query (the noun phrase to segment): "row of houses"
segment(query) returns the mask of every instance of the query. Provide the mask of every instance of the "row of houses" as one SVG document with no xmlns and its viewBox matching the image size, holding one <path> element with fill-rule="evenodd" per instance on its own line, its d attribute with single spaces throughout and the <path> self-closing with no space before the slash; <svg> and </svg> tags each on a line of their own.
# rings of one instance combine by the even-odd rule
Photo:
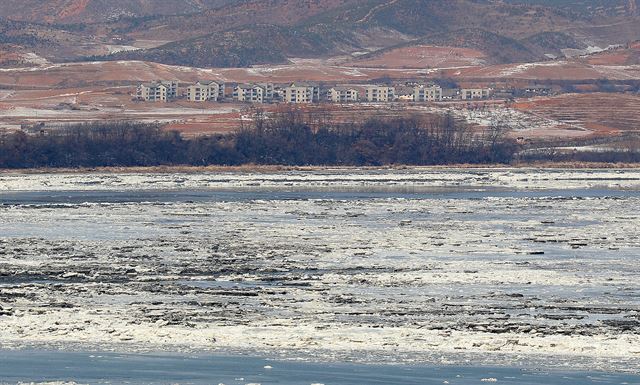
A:
<svg viewBox="0 0 640 385">
<path fill-rule="evenodd" d="M 430 84 L 416 84 L 410 87 L 404 86 L 397 90 L 396 87 L 381 85 L 336 86 L 323 90 L 316 84 L 297 82 L 283 87 L 268 83 L 242 84 L 235 85 L 232 92 L 227 93 L 226 84 L 213 81 L 207 82 L 197 82 L 188 86 L 183 96 L 188 100 L 194 102 L 217 101 L 226 100 L 230 98 L 237 102 L 258 103 L 256 104 L 279 102 L 299 104 L 317 103 L 323 101 L 338 103 L 346 103 L 362 101 L 373 102 L 411 101 L 416 102 L 433 102 L 458 99 L 463 100 L 490 98 L 492 89 L 483 88 L 473 89 L 443 89 L 440 85 Z M 139 100 L 154 102 L 164 102 L 179 98 L 178 81 L 159 81 L 140 85 L 135 96 Z"/>
</svg>

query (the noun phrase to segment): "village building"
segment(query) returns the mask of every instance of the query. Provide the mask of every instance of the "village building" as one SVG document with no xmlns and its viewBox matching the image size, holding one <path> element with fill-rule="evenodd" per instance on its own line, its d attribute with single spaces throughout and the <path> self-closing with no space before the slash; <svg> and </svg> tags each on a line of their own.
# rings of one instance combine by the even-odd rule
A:
<svg viewBox="0 0 640 385">
<path fill-rule="evenodd" d="M 492 95 L 494 98 L 501 99 L 513 99 L 515 96 L 515 90 L 513 89 L 497 89 L 493 90 Z"/>
<path fill-rule="evenodd" d="M 306 83 L 294 83 L 289 86 L 284 88 L 282 91 L 282 97 L 284 102 L 286 103 L 305 104 L 317 102 L 320 100 L 320 89 L 318 86 Z"/>
<path fill-rule="evenodd" d="M 159 81 L 155 82 L 138 85 L 136 95 L 137 99 L 152 102 L 166 102 L 176 98 L 178 94 L 178 81 Z"/>
<path fill-rule="evenodd" d="M 274 101 L 275 97 L 275 88 L 273 83 L 259 83 L 256 85 L 262 88 L 263 88 L 263 101 L 266 102 L 270 102 Z"/>
<path fill-rule="evenodd" d="M 241 84 L 235 88 L 233 96 L 234 100 L 241 102 L 256 103 L 264 103 L 265 99 L 265 89 L 262 87 L 257 85 Z"/>
<path fill-rule="evenodd" d="M 396 85 L 394 88 L 394 95 L 395 99 L 401 102 L 412 102 L 413 100 L 413 95 L 414 91 L 412 86 L 406 85 Z"/>
<path fill-rule="evenodd" d="M 359 92 L 355 88 L 347 87 L 334 87 L 328 90 L 327 96 L 327 100 L 331 102 L 338 103 L 354 102 L 358 101 L 359 96 Z"/>
<path fill-rule="evenodd" d="M 275 89 L 273 83 L 261 83 L 257 84 L 239 84 L 234 88 L 233 99 L 240 102 L 263 103 L 272 102 L 275 97 Z"/>
<path fill-rule="evenodd" d="M 460 90 L 456 88 L 445 88 L 443 89 L 442 90 L 442 99 L 445 100 L 450 100 L 459 99 L 460 94 Z"/>
<path fill-rule="evenodd" d="M 188 87 L 186 95 L 188 100 L 193 102 L 216 101 L 220 100 L 224 98 L 225 90 L 225 83 L 209 82 L 197 82 L 197 83 Z"/>
<path fill-rule="evenodd" d="M 491 92 L 491 90 L 489 89 L 483 88 L 480 88 L 476 89 L 461 89 L 460 91 L 460 95 L 462 100 L 477 99 L 484 99 L 489 97 Z"/>
<path fill-rule="evenodd" d="M 374 85 L 365 87 L 365 99 L 369 102 L 389 102 L 395 100 L 395 90 L 393 87 L 381 86 Z"/>
<path fill-rule="evenodd" d="M 443 91 L 441 86 L 435 85 L 427 85 L 429 86 L 422 85 L 418 85 L 414 87 L 413 94 L 413 102 L 427 102 L 442 101 L 443 97 Z"/>
</svg>

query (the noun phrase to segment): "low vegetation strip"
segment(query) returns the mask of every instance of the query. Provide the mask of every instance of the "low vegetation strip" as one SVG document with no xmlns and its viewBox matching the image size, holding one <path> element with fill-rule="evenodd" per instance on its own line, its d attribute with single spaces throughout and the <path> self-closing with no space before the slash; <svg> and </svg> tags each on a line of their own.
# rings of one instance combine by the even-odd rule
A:
<svg viewBox="0 0 640 385">
<path fill-rule="evenodd" d="M 507 128 L 495 123 L 482 131 L 447 115 L 374 118 L 361 122 L 338 123 L 304 113 L 298 109 L 289 109 L 267 116 L 260 112 L 253 116 L 251 125 L 230 133 L 186 139 L 175 131 L 164 130 L 160 125 L 131 122 L 111 122 L 70 125 L 53 130 L 31 133 L 20 131 L 0 136 L 0 168 L 10 169 L 43 168 L 186 166 L 232 166 L 255 165 L 313 166 L 442 165 L 455 164 L 500 164 L 547 161 L 570 162 L 640 162 L 640 147 L 607 150 L 603 149 L 593 152 L 559 148 L 527 148 L 506 136 Z"/>
<path fill-rule="evenodd" d="M 29 135 L 21 131 L 0 137 L 0 168 L 81 167 L 184 165 L 242 165 L 246 164 L 267 165 L 337 165 L 354 166 L 399 164 L 426 165 L 461 163 L 506 163 L 512 160 L 517 148 L 515 143 L 505 138 L 497 128 L 479 133 L 450 116 L 423 118 L 408 117 L 404 118 L 374 119 L 360 123 L 340 124 L 315 121 L 298 110 L 289 110 L 267 117 L 255 116 L 252 125 L 231 133 L 185 140 L 178 132 L 166 131 L 156 125 L 126 122 L 112 123 L 96 123 L 67 126 L 56 130 Z"/>
</svg>

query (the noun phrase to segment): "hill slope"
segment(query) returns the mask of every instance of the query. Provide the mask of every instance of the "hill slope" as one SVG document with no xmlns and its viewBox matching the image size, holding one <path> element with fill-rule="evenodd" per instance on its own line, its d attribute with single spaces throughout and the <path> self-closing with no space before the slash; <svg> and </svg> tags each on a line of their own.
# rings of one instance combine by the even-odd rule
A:
<svg viewBox="0 0 640 385">
<path fill-rule="evenodd" d="M 371 52 L 392 47 L 422 44 L 471 48 L 483 51 L 492 63 L 526 62 L 546 59 L 550 56 L 560 56 L 565 48 L 580 49 L 595 41 L 607 42 L 610 37 L 600 38 L 590 15 L 578 16 L 569 5 L 576 6 L 571 1 L 554 4 L 543 0 L 501 2 L 489 0 L 343 0 L 325 1 L 323 7 L 313 0 L 269 0 L 262 3 L 248 2 L 232 5 L 197 15 L 186 15 L 147 20 L 127 30 L 128 37 L 143 38 L 175 34 L 175 30 L 190 25 L 189 39 L 148 50 L 120 53 L 106 59 L 154 60 L 164 63 L 200 66 L 219 66 L 281 63 L 292 57 L 325 57 L 331 55 L 366 51 Z M 621 19 L 617 16 L 602 16 L 601 22 L 633 20 L 634 16 Z M 225 30 L 221 32 L 221 24 L 203 22 L 201 18 L 214 17 L 222 19 Z M 635 30 L 640 35 L 640 24 L 629 23 L 630 36 L 635 39 Z M 608 44 L 623 43 L 611 40 Z M 572 28 L 576 33 L 564 31 Z"/>
<path fill-rule="evenodd" d="M 482 51 L 489 62 L 498 63 L 535 61 L 562 55 L 566 49 L 580 50 L 593 45 L 625 44 L 640 38 L 640 18 L 637 11 L 637 0 L 317 0 L 65 0 L 25 0 L 11 8 L 12 0 L 0 0 L 0 16 L 63 23 L 80 22 L 62 29 L 77 38 L 67 40 L 78 46 L 78 38 L 91 36 L 90 45 L 113 43 L 148 48 L 143 50 L 123 52 L 89 59 L 117 60 L 128 59 L 195 66 L 249 66 L 255 64 L 282 63 L 293 57 L 313 57 L 322 58 L 334 55 L 372 53 L 392 47 L 427 44 L 469 48 Z M 72 52 L 66 59 L 77 60 L 77 50 L 59 49 L 61 53 Z M 103 54 L 114 50 L 91 48 L 90 55 Z"/>
<path fill-rule="evenodd" d="M 141 59 L 175 65 L 185 65 L 199 67 L 244 67 L 256 64 L 273 64 L 286 63 L 290 57 L 311 57 L 326 56 L 353 50 L 357 47 L 357 42 L 348 38 L 348 36 L 318 27 L 303 29 L 270 25 L 255 25 L 247 27 L 167 44 L 150 50 L 131 52 L 122 52 L 106 57 L 110 59 L 121 60 Z"/>
<path fill-rule="evenodd" d="M 0 0 L 0 17 L 18 20 L 40 23 L 89 23 L 110 20 L 125 16 L 131 17 L 193 13 L 226 5 L 237 2 L 233 0 L 182 0 L 178 1 L 164 0 L 160 1 L 148 0 L 22 0 L 18 1 L 12 0 Z"/>
<path fill-rule="evenodd" d="M 553 7 L 574 15 L 585 17 L 611 16 L 613 15 L 618 16 L 639 15 L 638 10 L 640 3 L 638 0 L 506 0 L 507 2 L 515 4 L 538 5 L 548 7 Z"/>
</svg>

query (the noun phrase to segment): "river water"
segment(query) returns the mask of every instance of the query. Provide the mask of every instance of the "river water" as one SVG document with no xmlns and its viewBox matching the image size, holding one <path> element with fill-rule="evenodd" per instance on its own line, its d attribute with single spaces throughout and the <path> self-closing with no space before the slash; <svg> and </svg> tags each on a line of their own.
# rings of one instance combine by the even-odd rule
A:
<svg viewBox="0 0 640 385">
<path fill-rule="evenodd" d="M 81 384 L 218 384 L 235 385 L 255 384 L 306 385 L 316 384 L 335 385 L 477 385 L 487 383 L 529 385 L 575 385 L 604 384 L 635 385 L 640 384 L 640 376 L 591 372 L 558 372 L 530 369 L 447 366 L 433 367 L 403 365 L 401 366 L 316 363 L 270 360 L 254 357 L 209 355 L 195 356 L 131 354 L 30 351 L 0 351 L 0 378 L 6 383 L 31 382 L 71 381 Z"/>
<path fill-rule="evenodd" d="M 396 171 L 284 172 L 277 175 L 249 174 L 0 174 L 0 350 L 0 379 L 7 382 L 67 380 L 82 383 L 134 383 L 315 384 L 476 384 L 493 382 L 519 384 L 637 384 L 640 360 L 640 173 L 633 170 L 417 170 Z M 116 350 L 129 354 L 84 353 Z"/>
</svg>

